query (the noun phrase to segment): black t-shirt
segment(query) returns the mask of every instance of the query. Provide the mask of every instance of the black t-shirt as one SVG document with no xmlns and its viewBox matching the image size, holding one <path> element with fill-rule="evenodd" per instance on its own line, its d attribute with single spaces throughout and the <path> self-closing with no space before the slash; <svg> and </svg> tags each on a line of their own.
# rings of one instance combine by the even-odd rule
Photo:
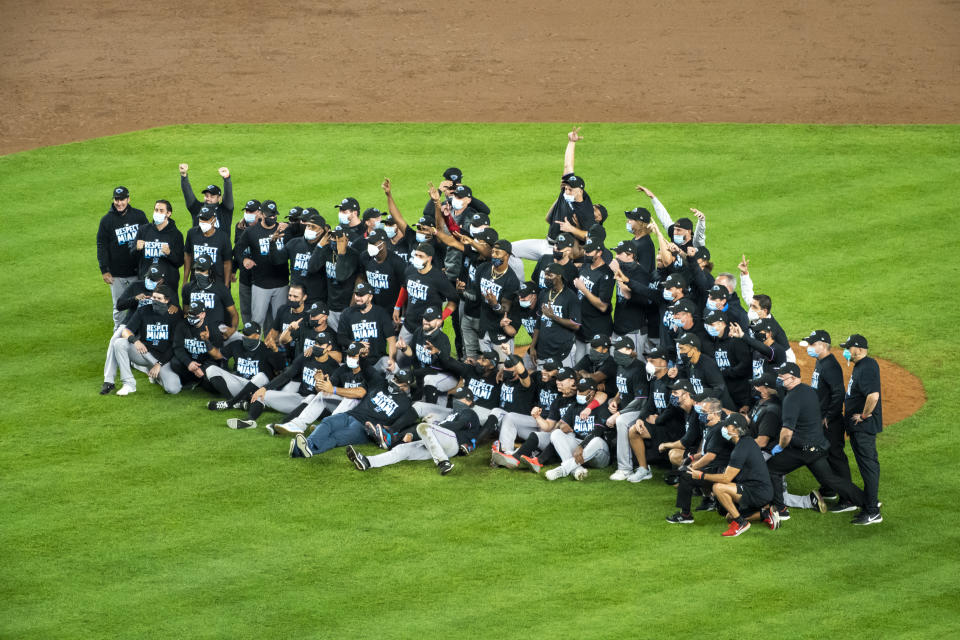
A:
<svg viewBox="0 0 960 640">
<path fill-rule="evenodd" d="M 751 409 L 750 416 L 752 430 L 757 436 L 765 436 L 769 439 L 765 449 L 770 450 L 779 443 L 782 422 L 781 413 L 781 404 L 778 397 L 774 397 L 766 401 L 759 402 Z"/>
<path fill-rule="evenodd" d="M 564 199 L 562 190 L 551 210 L 550 224 L 548 230 L 548 238 L 552 243 L 562 232 L 559 224 L 565 220 L 586 232 L 595 222 L 592 200 L 584 189 L 582 202 L 568 202 Z"/>
<path fill-rule="evenodd" d="M 456 301 L 458 297 L 456 290 L 439 268 L 434 264 L 427 273 L 422 274 L 411 265 L 406 270 L 404 277 L 407 294 L 407 305 L 404 317 L 404 327 L 411 332 L 422 325 L 422 315 L 425 309 L 430 306 L 441 308 L 449 301 Z"/>
<path fill-rule="evenodd" d="M 629 367 L 617 367 L 615 381 L 616 392 L 620 396 L 618 405 L 621 411 L 636 400 L 640 408 L 647 398 L 649 389 L 649 384 L 644 363 L 636 359 Z M 612 390 L 608 395 L 613 396 Z M 610 390 L 609 384 L 606 389 Z"/>
<path fill-rule="evenodd" d="M 473 393 L 476 406 L 482 407 L 490 409 L 497 407 L 499 402 L 499 393 L 496 391 L 499 384 L 496 380 L 496 375 L 497 371 L 495 367 L 490 372 L 483 375 L 474 370 L 472 374 L 462 376 L 466 381 L 467 385 Z"/>
<path fill-rule="evenodd" d="M 291 284 L 299 284 L 305 288 L 308 304 L 315 300 L 327 300 L 327 279 L 324 266 L 311 261 L 313 254 L 319 245 L 317 241 L 309 242 L 303 236 L 287 239 L 282 243 L 271 243 L 271 259 L 276 263 L 288 262 Z"/>
<path fill-rule="evenodd" d="M 387 244 L 388 251 L 394 254 L 405 263 L 409 263 L 411 252 L 419 243 L 416 238 L 416 231 L 412 228 L 408 226 L 405 232 L 395 244 L 389 238 Z"/>
<path fill-rule="evenodd" d="M 442 421 L 438 423 L 438 426 L 456 433 L 458 444 L 462 444 L 471 442 L 475 445 L 475 440 L 481 430 L 482 422 L 474 409 L 469 407 L 454 412 L 446 416 Z"/>
<path fill-rule="evenodd" d="M 561 396 L 556 386 L 556 380 L 553 378 L 546 383 L 542 382 L 542 379 L 538 380 L 538 389 L 535 397 L 537 406 L 541 408 L 543 416 L 548 416 L 555 401 Z"/>
<path fill-rule="evenodd" d="M 480 299 L 479 284 L 479 269 L 481 264 L 485 264 L 487 261 L 480 262 L 480 256 L 470 246 L 466 246 L 462 259 L 462 268 L 457 279 L 465 284 L 462 297 L 463 305 L 462 311 L 464 315 L 474 318 L 479 318 L 483 304 Z"/>
<path fill-rule="evenodd" d="M 223 345 L 222 335 L 215 325 L 211 325 L 206 321 L 199 326 L 194 326 L 185 321 L 178 323 L 174 333 L 174 342 L 173 347 L 175 359 L 186 368 L 192 362 L 197 362 L 204 366 L 218 362 L 210 354 L 210 348 L 221 349 Z M 203 339 L 200 335 L 205 331 L 209 332 L 208 339 Z"/>
<path fill-rule="evenodd" d="M 848 429 L 870 433 L 878 433 L 882 431 L 882 394 L 878 400 L 872 412 L 871 417 L 856 425 L 852 421 L 853 414 L 862 413 L 868 394 L 881 392 L 881 381 L 878 363 L 868 355 L 855 364 L 847 388 L 846 397 L 844 403 L 844 411 L 848 424 Z"/>
<path fill-rule="evenodd" d="M 648 234 L 642 237 L 633 239 L 632 242 L 636 250 L 634 260 L 649 276 L 654 272 L 656 261 L 656 249 L 652 240 Z"/>
<path fill-rule="evenodd" d="M 507 267 L 505 273 L 494 275 L 492 261 L 482 262 L 478 267 L 478 284 L 480 299 L 480 336 L 489 335 L 492 339 L 501 331 L 500 322 L 504 315 L 503 311 L 496 311 L 486 300 L 485 296 L 489 293 L 494 296 L 498 304 L 503 305 L 507 300 L 512 307 L 517 305 L 516 295 L 520 286 L 520 281 L 511 268 Z"/>
<path fill-rule="evenodd" d="M 286 305 L 278 311 L 271 327 L 271 329 L 277 332 L 278 336 L 288 329 L 290 325 L 299 320 L 301 326 L 309 322 L 308 313 L 306 308 L 302 311 L 298 312 L 292 309 L 289 305 Z M 284 355 L 287 361 L 292 361 L 297 354 L 298 350 L 297 340 L 294 336 L 294 329 L 291 332 L 291 342 L 284 345 L 277 341 L 277 345 L 278 351 Z"/>
<path fill-rule="evenodd" d="M 320 270 L 326 276 L 327 290 L 327 302 L 331 312 L 341 312 L 350 304 L 356 280 L 356 275 L 359 268 L 358 254 L 348 247 L 344 255 L 338 255 L 332 242 L 325 246 L 317 245 L 311 258 L 311 269 Z"/>
<path fill-rule="evenodd" d="M 408 266 L 407 262 L 396 254 L 388 250 L 384 262 L 378 262 L 376 258 L 365 254 L 361 254 L 361 270 L 365 277 L 367 282 L 373 290 L 373 304 L 391 311 L 395 305 L 401 288 L 405 281 L 405 273 Z"/>
<path fill-rule="evenodd" d="M 641 417 L 645 419 L 650 415 L 662 415 L 671 405 L 671 391 L 668 386 L 669 380 L 666 376 L 659 378 L 653 377 L 649 383 L 649 394 L 648 401 L 641 413 Z"/>
<path fill-rule="evenodd" d="M 539 333 L 536 347 L 538 358 L 554 357 L 561 359 L 567 355 L 574 344 L 576 332 L 562 326 L 545 315 L 541 314 L 539 322 Z M 581 303 L 575 291 L 565 286 L 558 294 L 552 289 L 542 290 L 538 296 L 537 311 L 541 309 L 544 304 L 550 305 L 555 315 L 561 318 L 568 319 L 580 325 L 581 319 Z"/>
<path fill-rule="evenodd" d="M 592 410 L 590 414 L 587 418 L 581 418 L 580 414 L 586 407 L 586 405 L 581 405 L 574 399 L 573 403 L 566 406 L 561 413 L 560 421 L 566 424 L 572 429 L 578 438 L 584 439 L 593 434 L 595 430 L 601 428 L 614 431 L 606 427 L 605 422 L 610 415 L 605 403 Z"/>
<path fill-rule="evenodd" d="M 161 364 L 165 364 L 173 358 L 173 339 L 176 326 L 183 321 L 182 316 L 178 314 L 156 313 L 151 305 L 142 307 L 133 314 L 126 326 L 147 348 L 149 353 L 155 357 Z"/>
<path fill-rule="evenodd" d="M 730 455 L 727 466 L 740 470 L 734 480 L 736 484 L 741 486 L 748 490 L 757 498 L 762 499 L 768 496 L 772 497 L 773 490 L 769 473 L 761 451 L 755 440 L 747 435 L 739 438 Z"/>
<path fill-rule="evenodd" d="M 786 353 L 785 349 L 775 342 L 770 347 L 751 337 L 744 336 L 744 340 L 752 348 L 752 378 L 759 378 L 765 373 L 770 372 L 776 374 L 778 368 L 786 362 Z"/>
<path fill-rule="evenodd" d="M 139 227 L 137 236 L 131 244 L 133 254 L 139 258 L 139 278 L 144 278 L 151 266 L 158 266 L 164 274 L 164 282 L 175 290 L 179 289 L 180 271 L 184 261 L 183 237 L 173 220 L 168 218 L 168 222 L 162 230 L 157 228 L 156 224 L 147 224 Z M 135 249 L 140 240 L 144 241 L 144 247 L 140 250 Z M 169 247 L 169 254 L 162 253 L 164 243 Z"/>
<path fill-rule="evenodd" d="M 719 337 L 712 339 L 714 359 L 722 374 L 731 397 L 737 408 L 749 405 L 752 392 L 749 381 L 752 372 L 751 351 L 749 347 L 741 338 Z"/>
<path fill-rule="evenodd" d="M 347 413 L 362 423 L 369 422 L 390 427 L 395 430 L 399 430 L 416 420 L 416 416 L 412 411 L 412 404 L 409 394 L 394 391 L 383 386 L 370 390 L 360 403 Z"/>
<path fill-rule="evenodd" d="M 719 399 L 725 408 L 731 410 L 736 410 L 740 407 L 735 406 L 727 390 L 725 380 L 714 358 L 706 354 L 701 353 L 697 362 L 689 361 L 682 364 L 681 369 L 686 375 L 694 389 L 698 393 L 705 393 Z"/>
<path fill-rule="evenodd" d="M 409 345 L 420 368 L 428 368 L 436 370 L 442 370 L 441 361 L 450 356 L 451 350 L 449 339 L 442 330 L 436 330 L 432 335 L 425 335 L 422 325 L 413 332 L 413 338 Z M 427 341 L 440 351 L 435 354 L 426 346 Z"/>
<path fill-rule="evenodd" d="M 358 367 L 356 371 L 353 370 L 344 363 L 336 369 L 330 377 L 331 384 L 335 387 L 348 389 L 359 388 L 367 388 L 367 377 L 362 369 Z"/>
<path fill-rule="evenodd" d="M 552 255 L 545 255 L 539 258 L 531 275 L 531 281 L 537 284 L 540 289 L 544 290 L 549 288 L 544 278 L 544 270 L 548 265 L 552 264 L 556 261 Z M 570 260 L 565 264 L 560 265 L 563 270 L 561 275 L 565 287 L 574 288 L 573 283 L 579 274 L 578 268 L 574 261 Z"/>
<path fill-rule="evenodd" d="M 236 305 L 228 288 L 220 281 L 213 281 L 207 288 L 200 288 L 196 281 L 191 281 L 183 288 L 183 304 L 186 308 L 190 303 L 199 302 L 203 304 L 206 309 L 205 314 L 205 320 L 208 325 L 216 329 L 222 324 L 229 326 L 230 322 L 227 309 Z"/>
<path fill-rule="evenodd" d="M 537 395 L 537 380 L 539 376 L 528 374 L 530 377 L 530 386 L 525 388 L 521 383 L 520 379 L 515 376 L 511 380 L 504 379 L 500 386 L 499 395 L 499 406 L 506 411 L 524 414 L 528 414 L 534 405 L 534 399 Z"/>
<path fill-rule="evenodd" d="M 844 399 L 844 386 L 842 369 L 833 354 L 827 354 L 824 358 L 818 359 L 811 380 L 811 387 L 817 390 L 821 408 L 821 415 L 828 420 L 842 419 Z"/>
<path fill-rule="evenodd" d="M 805 384 L 801 383 L 787 392 L 782 404 L 782 417 L 783 427 L 794 431 L 790 444 L 795 447 L 814 446 L 825 450 L 829 445 L 822 428 L 819 401 L 815 390 Z"/>
<path fill-rule="evenodd" d="M 320 331 L 309 326 L 309 316 L 299 324 L 298 328 L 291 331 L 291 342 L 296 345 L 295 350 L 295 355 L 302 355 L 308 349 L 314 345 L 321 334 L 329 341 L 331 345 L 337 345 L 337 336 L 333 329 L 328 326 Z"/>
<path fill-rule="evenodd" d="M 241 256 L 246 251 L 250 251 L 248 256 L 256 265 L 250 270 L 252 284 L 258 287 L 266 289 L 279 288 L 288 285 L 288 268 L 286 263 L 275 264 L 270 256 L 272 242 L 271 237 L 276 229 L 266 229 L 258 224 L 246 228 L 237 243 L 234 251 Z M 278 248 L 282 248 L 283 239 L 279 238 L 275 241 Z M 243 270 L 242 261 L 238 268 Z"/>
<path fill-rule="evenodd" d="M 616 303 L 613 320 L 613 331 L 619 335 L 625 335 L 647 327 L 647 313 L 652 301 L 652 296 L 655 292 L 650 289 L 650 274 L 635 262 L 623 262 L 620 269 L 628 279 L 627 283 L 619 283 L 615 281 Z M 624 292 L 629 293 L 629 298 L 625 297 Z"/>
<path fill-rule="evenodd" d="M 345 349 L 353 341 L 369 343 L 369 358 L 376 359 L 386 354 L 386 339 L 393 336 L 393 325 L 391 316 L 381 307 L 371 305 L 369 310 L 364 312 L 358 307 L 350 307 L 344 311 L 339 321 L 338 332 L 338 339 L 341 347 Z"/>
<path fill-rule="evenodd" d="M 581 311 L 582 325 L 577 336 L 583 341 L 587 341 L 595 334 L 610 335 L 613 331 L 612 308 L 611 303 L 615 281 L 612 272 L 608 266 L 603 263 L 597 270 L 586 264 L 580 268 L 578 275 L 584 284 L 587 290 L 599 298 L 601 302 L 607 303 L 607 311 L 599 311 L 578 289 L 577 294 L 581 301 Z"/>
<path fill-rule="evenodd" d="M 251 350 L 244 347 L 242 340 L 227 343 L 222 350 L 224 357 L 228 359 L 232 358 L 234 362 L 234 373 L 248 380 L 260 373 L 264 373 L 268 379 L 272 379 L 283 365 L 280 355 L 266 347 L 262 342 L 258 342 L 255 348 Z"/>
<path fill-rule="evenodd" d="M 604 358 L 598 362 L 594 362 L 590 357 L 590 353 L 594 351 L 589 345 L 587 353 L 575 364 L 574 368 L 580 376 L 598 374 L 602 374 L 603 380 L 595 378 L 603 391 L 607 391 L 610 396 L 614 395 L 616 391 L 611 391 L 612 385 L 607 387 L 607 381 L 611 381 L 616 375 L 617 370 L 617 366 L 609 352 Z"/>
<path fill-rule="evenodd" d="M 720 471 L 727 466 L 730 457 L 733 450 L 733 443 L 727 440 L 723 437 L 721 432 L 723 428 L 719 423 L 707 429 L 704 435 L 704 454 L 713 453 L 715 457 L 708 466 L 712 470 Z"/>
<path fill-rule="evenodd" d="M 152 291 L 147 289 L 143 280 L 136 280 L 124 290 L 116 304 L 116 309 L 122 311 L 127 311 L 122 323 L 127 324 L 134 313 L 141 307 L 152 305 Z M 147 297 L 138 300 L 137 296 L 142 294 Z"/>
<path fill-rule="evenodd" d="M 328 356 L 324 361 L 319 361 L 315 358 L 301 355 L 296 357 L 290 365 L 267 385 L 267 389 L 274 390 L 281 390 L 288 382 L 295 381 L 300 383 L 298 393 L 303 396 L 307 396 L 316 393 L 315 375 L 319 370 L 330 376 L 340 365 L 336 360 Z"/>
<path fill-rule="evenodd" d="M 193 227 L 187 231 L 184 247 L 184 253 L 191 256 L 194 263 L 202 254 L 210 257 L 214 264 L 211 276 L 222 283 L 224 279 L 224 260 L 232 260 L 232 249 L 228 231 L 216 229 L 211 236 L 205 236 L 199 227 Z"/>
<path fill-rule="evenodd" d="M 551 405 L 546 417 L 547 420 L 560 421 L 567 410 L 571 405 L 580 406 L 577 405 L 575 395 L 565 396 L 558 394 Z"/>
</svg>

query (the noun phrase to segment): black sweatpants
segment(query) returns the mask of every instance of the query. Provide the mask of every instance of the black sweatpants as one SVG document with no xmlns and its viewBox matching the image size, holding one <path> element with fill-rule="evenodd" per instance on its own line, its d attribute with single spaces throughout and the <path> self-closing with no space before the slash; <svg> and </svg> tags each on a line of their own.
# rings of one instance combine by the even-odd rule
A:
<svg viewBox="0 0 960 640">
<path fill-rule="evenodd" d="M 821 486 L 832 487 L 839 493 L 840 499 L 862 507 L 864 503 L 864 492 L 857 487 L 849 480 L 844 480 L 833 473 L 827 460 L 827 450 L 814 447 L 798 447 L 790 446 L 768 460 L 767 465 L 774 491 L 773 504 L 780 509 L 785 506 L 783 498 L 783 475 L 804 466 L 808 467 Z"/>
<path fill-rule="evenodd" d="M 845 435 L 843 422 L 842 418 L 838 417 L 828 421 L 828 426 L 824 429 L 824 433 L 828 440 L 830 445 L 827 456 L 827 460 L 832 472 L 837 476 L 847 481 L 851 481 L 851 476 L 848 459 L 844 452 L 845 444 Z M 831 487 L 821 487 L 824 488 L 833 488 Z"/>
<path fill-rule="evenodd" d="M 703 491 L 703 496 L 709 496 L 714 483 L 699 479 L 692 479 L 688 473 L 681 473 L 679 476 L 679 483 L 677 487 L 676 507 L 684 514 L 690 514 L 691 505 L 693 492 L 695 487 L 700 487 Z M 715 470 L 708 470 L 704 473 L 715 473 Z"/>
<path fill-rule="evenodd" d="M 878 503 L 879 475 L 879 463 L 876 445 L 876 434 L 859 431 L 850 431 L 851 447 L 857 464 L 864 483 L 864 492 L 865 496 L 863 506 L 868 513 L 875 513 L 879 510 Z"/>
</svg>

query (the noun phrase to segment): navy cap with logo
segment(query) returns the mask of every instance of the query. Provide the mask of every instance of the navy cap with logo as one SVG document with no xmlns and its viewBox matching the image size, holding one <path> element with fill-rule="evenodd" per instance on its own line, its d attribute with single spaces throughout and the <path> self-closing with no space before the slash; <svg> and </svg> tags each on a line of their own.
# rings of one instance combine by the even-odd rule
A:
<svg viewBox="0 0 960 640">
<path fill-rule="evenodd" d="M 518 297 L 522 298 L 531 295 L 537 294 L 537 289 L 535 285 L 531 282 L 527 281 L 522 284 L 518 292 Z"/>
<path fill-rule="evenodd" d="M 564 234 L 558 234 L 556 241 L 556 248 L 561 249 L 570 248 L 574 246 L 574 238 L 572 235 Z"/>
<path fill-rule="evenodd" d="M 470 197 L 472 197 L 472 189 L 467 186 L 459 183 L 453 191 L 453 196 L 460 199 Z"/>
<path fill-rule="evenodd" d="M 589 227 L 587 235 L 588 239 L 593 239 L 602 242 L 606 239 L 606 230 L 602 223 L 595 223 Z"/>
<path fill-rule="evenodd" d="M 572 188 L 584 188 L 585 184 L 583 179 L 581 177 L 574 174 L 568 174 L 563 178 L 562 182 Z"/>
<path fill-rule="evenodd" d="M 449 180 L 455 184 L 459 184 L 463 177 L 462 173 L 460 169 L 455 167 L 450 167 L 443 172 L 443 177 L 447 180 Z"/>
<path fill-rule="evenodd" d="M 562 276 L 564 267 L 556 262 L 546 265 L 543 270 L 545 274 L 560 276 Z"/>
<path fill-rule="evenodd" d="M 360 342 L 353 341 L 355 342 L 351 342 L 345 352 L 345 355 L 350 356 L 358 356 L 362 352 L 363 346 Z"/>
<path fill-rule="evenodd" d="M 164 275 L 163 270 L 157 265 L 151 265 L 145 276 L 147 278 L 154 282 L 157 282 L 163 279 Z"/>
<path fill-rule="evenodd" d="M 435 250 L 433 245 L 428 242 L 422 242 L 415 247 L 415 251 L 421 252 L 429 256 L 435 256 Z"/>
<path fill-rule="evenodd" d="M 669 355 L 668 351 L 664 348 L 659 346 L 654 348 L 647 352 L 645 356 L 647 360 L 654 359 L 658 359 L 669 360 Z"/>
<path fill-rule="evenodd" d="M 764 332 L 772 336 L 774 328 L 773 321 L 769 318 L 761 318 L 751 323 L 750 328 L 752 333 Z"/>
<path fill-rule="evenodd" d="M 377 219 L 382 218 L 383 214 L 379 209 L 375 208 L 369 208 L 363 211 L 362 220 Z"/>
<path fill-rule="evenodd" d="M 541 366 L 542 370 L 547 371 L 554 371 L 559 369 L 559 364 L 555 358 L 549 357 L 544 359 Z"/>
<path fill-rule="evenodd" d="M 354 197 L 348 197 L 343 199 L 340 203 L 333 207 L 342 210 L 354 210 L 359 211 L 359 203 Z"/>
<path fill-rule="evenodd" d="M 726 316 L 722 311 L 710 310 L 703 318 L 703 324 L 713 324 L 717 322 L 727 322 Z"/>
<path fill-rule="evenodd" d="M 254 321 L 250 321 L 245 323 L 242 328 L 242 335 L 248 336 L 261 333 L 261 329 L 260 324 Z"/>
<path fill-rule="evenodd" d="M 324 331 L 317 334 L 317 335 L 314 339 L 314 346 L 321 346 L 334 345 L 333 337 L 328 332 Z"/>
<path fill-rule="evenodd" d="M 484 213 L 475 213 L 471 218 L 470 225 L 479 227 L 484 226 L 490 226 L 490 219 L 488 215 Z"/>
<path fill-rule="evenodd" d="M 385 232 L 381 229 L 376 229 L 368 234 L 366 239 L 368 244 L 375 245 L 384 242 L 388 239 Z"/>
<path fill-rule="evenodd" d="M 583 248 L 584 253 L 588 253 L 596 251 L 602 249 L 602 244 L 597 240 L 593 238 L 589 238 L 584 245 Z"/>
<path fill-rule="evenodd" d="M 187 315 L 192 317 L 196 317 L 205 312 L 206 308 L 203 302 L 199 301 L 195 301 L 187 305 L 186 311 Z"/>
<path fill-rule="evenodd" d="M 251 199 L 246 202 L 244 208 L 245 211 L 252 212 L 257 211 L 261 209 L 261 202 L 255 199 Z"/>
<path fill-rule="evenodd" d="M 708 298 L 713 299 L 721 299 L 726 301 L 729 297 L 729 290 L 725 286 L 719 285 L 713 285 L 708 292 Z"/>
<path fill-rule="evenodd" d="M 512 254 L 512 244 L 508 239 L 501 238 L 496 241 L 493 245 L 494 248 L 504 251 L 508 254 Z"/>
<path fill-rule="evenodd" d="M 859 348 L 868 349 L 868 344 L 867 340 L 863 335 L 857 334 L 852 334 L 840 345 L 843 348 L 855 347 Z"/>
<path fill-rule="evenodd" d="M 591 348 L 597 349 L 602 348 L 608 348 L 610 345 L 610 341 L 609 336 L 602 334 L 596 334 L 590 339 L 590 344 Z"/>
<path fill-rule="evenodd" d="M 509 368 L 513 368 L 522 362 L 522 358 L 516 354 L 509 354 L 505 359 L 504 363 L 504 367 Z"/>
<path fill-rule="evenodd" d="M 214 262 L 209 254 L 200 254 L 197 258 L 195 262 L 193 267 L 194 271 L 210 271 L 214 266 Z"/>
<path fill-rule="evenodd" d="M 595 209 L 600 212 L 601 216 L 601 223 L 607 219 L 608 213 L 607 209 L 604 205 L 600 204 L 594 204 Z"/>
<path fill-rule="evenodd" d="M 434 306 L 429 306 L 423 311 L 422 316 L 422 320 L 429 321 L 433 321 L 441 318 L 442 315 L 438 307 Z"/>
<path fill-rule="evenodd" d="M 635 255 L 636 251 L 636 247 L 633 242 L 625 240 L 618 243 L 615 249 L 615 253 L 620 254 L 628 254 Z"/>
<path fill-rule="evenodd" d="M 212 219 L 216 217 L 216 208 L 208 206 L 202 206 L 199 211 L 198 218 L 202 220 L 208 220 Z"/>
<path fill-rule="evenodd" d="M 831 345 L 831 338 L 829 333 L 824 330 L 814 330 L 806 337 L 799 342 L 799 346 L 805 347 L 821 341 Z"/>
<path fill-rule="evenodd" d="M 261 209 L 265 215 L 270 216 L 276 216 L 278 213 L 278 208 L 276 203 L 272 200 L 267 200 L 263 201 Z"/>
<path fill-rule="evenodd" d="M 454 399 L 474 401 L 474 397 L 473 393 L 468 386 L 460 386 L 455 389 L 451 395 Z"/>
<path fill-rule="evenodd" d="M 759 376 L 750 380 L 751 387 L 765 387 L 771 389 L 777 389 L 777 382 L 776 380 L 777 376 L 771 372 L 765 372 Z"/>
<path fill-rule="evenodd" d="M 672 390 L 681 390 L 691 394 L 695 392 L 695 390 L 692 384 L 689 379 L 683 378 L 679 378 L 672 383 L 667 386 Z"/>
<path fill-rule="evenodd" d="M 696 311 L 696 306 L 692 301 L 686 298 L 683 298 L 673 303 L 669 308 L 672 314 L 683 313 L 687 313 L 694 315 Z"/>
<path fill-rule="evenodd" d="M 691 346 L 699 350 L 701 347 L 701 341 L 698 335 L 691 332 L 683 332 L 676 340 L 676 344 Z"/>
<path fill-rule="evenodd" d="M 696 259 L 703 259 L 709 261 L 711 257 L 710 251 L 704 246 L 697 248 L 694 257 Z"/>
<path fill-rule="evenodd" d="M 396 373 L 394 377 L 394 382 L 401 384 L 411 384 L 414 380 L 414 375 L 411 369 L 399 369 Z"/>
<path fill-rule="evenodd" d="M 495 350 L 492 349 L 482 350 L 480 356 L 494 363 L 499 363 L 499 353 Z"/>
<path fill-rule="evenodd" d="M 358 282 L 354 288 L 354 294 L 359 296 L 371 294 L 373 289 L 365 282 Z"/>
<path fill-rule="evenodd" d="M 780 366 L 777 370 L 777 376 L 789 375 L 797 377 L 801 377 L 801 371 L 799 367 L 796 363 L 788 362 Z"/>
<path fill-rule="evenodd" d="M 747 419 L 743 414 L 736 412 L 737 413 L 732 413 L 726 416 L 721 423 L 724 426 L 734 426 L 738 431 L 742 431 L 746 430 L 748 426 Z"/>
<path fill-rule="evenodd" d="M 288 210 L 287 219 L 291 222 L 296 222 L 301 221 L 306 210 L 298 206 L 294 206 Z"/>
<path fill-rule="evenodd" d="M 325 301 L 317 301 L 312 303 L 309 309 L 309 316 L 325 315 L 329 315 L 329 307 Z"/>
<path fill-rule="evenodd" d="M 576 372 L 572 368 L 568 367 L 559 367 L 557 371 L 556 379 L 559 381 L 576 378 Z"/>
<path fill-rule="evenodd" d="M 113 199 L 119 200 L 129 197 L 129 190 L 124 186 L 118 186 L 113 190 L 112 195 Z"/>
<path fill-rule="evenodd" d="M 620 336 L 612 339 L 610 345 L 612 349 L 617 350 L 625 349 L 634 350 L 635 346 L 634 342 L 629 338 L 625 336 Z"/>
<path fill-rule="evenodd" d="M 487 227 L 489 228 L 482 229 L 475 237 L 475 239 L 484 242 L 492 247 L 499 239 L 498 233 L 494 229 Z"/>
<path fill-rule="evenodd" d="M 299 221 L 304 224 L 313 224 L 322 227 L 326 226 L 326 221 L 315 211 L 304 210 L 299 217 Z M 291 222 L 295 221 L 294 217 L 291 214 L 290 220 Z"/>
<path fill-rule="evenodd" d="M 214 184 L 210 184 L 205 188 L 203 189 L 202 193 L 209 193 L 213 195 L 217 195 L 217 196 L 221 195 L 221 191 L 220 187 Z"/>
<path fill-rule="evenodd" d="M 677 273 L 672 273 L 663 282 L 663 289 L 674 288 L 686 289 L 687 284 L 686 279 L 681 275 Z"/>
<path fill-rule="evenodd" d="M 637 220 L 648 224 L 651 220 L 651 213 L 646 208 L 638 207 L 625 212 L 626 218 L 630 220 Z"/>
<path fill-rule="evenodd" d="M 677 220 L 673 226 L 690 231 L 694 229 L 692 221 L 688 218 L 684 217 Z"/>
<path fill-rule="evenodd" d="M 592 390 L 597 390 L 598 386 L 597 382 L 593 378 L 583 377 L 578 380 L 577 387 L 577 391 L 584 392 Z"/>
</svg>

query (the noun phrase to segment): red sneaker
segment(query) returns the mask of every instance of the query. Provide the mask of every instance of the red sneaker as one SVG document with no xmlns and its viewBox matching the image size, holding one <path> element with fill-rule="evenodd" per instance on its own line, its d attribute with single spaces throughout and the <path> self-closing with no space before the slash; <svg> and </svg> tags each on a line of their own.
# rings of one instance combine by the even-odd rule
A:
<svg viewBox="0 0 960 640">
<path fill-rule="evenodd" d="M 727 537 L 735 537 L 740 535 L 744 532 L 750 528 L 750 522 L 746 522 L 741 526 L 736 520 L 732 520 L 730 524 L 729 528 L 720 535 Z"/>
<path fill-rule="evenodd" d="M 521 456 L 521 460 L 535 473 L 539 474 L 543 466 L 536 457 Z"/>
</svg>

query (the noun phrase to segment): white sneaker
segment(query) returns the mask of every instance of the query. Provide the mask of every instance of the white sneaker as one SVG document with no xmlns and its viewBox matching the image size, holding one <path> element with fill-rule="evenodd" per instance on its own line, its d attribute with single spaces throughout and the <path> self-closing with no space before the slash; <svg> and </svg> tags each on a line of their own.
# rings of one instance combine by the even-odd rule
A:
<svg viewBox="0 0 960 640">
<path fill-rule="evenodd" d="M 589 471 L 585 468 L 581 466 L 576 468 L 573 475 L 575 481 L 581 481 L 587 478 Z"/>
<path fill-rule="evenodd" d="M 544 474 L 548 481 L 553 481 L 566 476 L 567 475 L 562 466 L 559 466 L 555 468 L 548 471 Z"/>
<path fill-rule="evenodd" d="M 632 475 L 632 471 L 626 471 L 619 469 L 609 477 L 610 480 L 615 481 L 623 481 L 628 479 Z"/>
<path fill-rule="evenodd" d="M 640 467 L 628 477 L 627 480 L 632 483 L 638 483 L 644 480 L 652 478 L 652 473 L 648 467 Z"/>
<path fill-rule="evenodd" d="M 136 392 L 136 387 L 127 384 L 123 384 L 122 386 L 116 393 L 117 396 L 125 396 Z"/>
</svg>

